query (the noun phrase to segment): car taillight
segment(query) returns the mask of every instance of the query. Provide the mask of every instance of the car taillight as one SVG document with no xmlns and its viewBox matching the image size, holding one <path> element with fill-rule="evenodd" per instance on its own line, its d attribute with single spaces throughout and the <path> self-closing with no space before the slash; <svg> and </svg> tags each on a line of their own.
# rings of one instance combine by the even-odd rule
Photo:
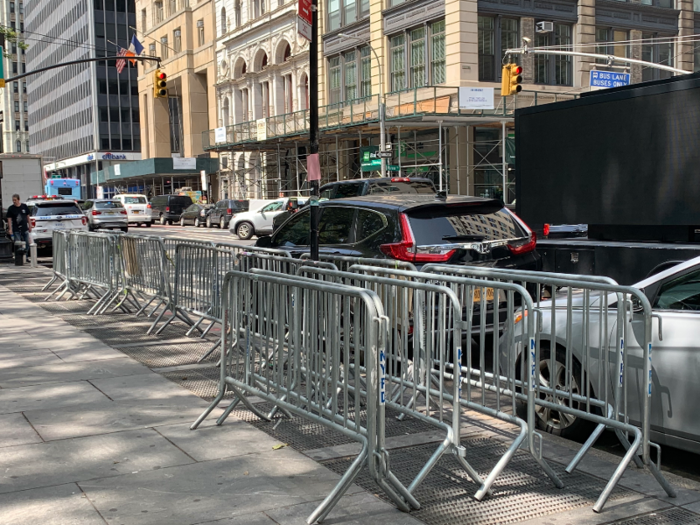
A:
<svg viewBox="0 0 700 525">
<path fill-rule="evenodd" d="M 391 182 L 410 182 L 410 178 L 406 177 L 393 177 L 395 178 L 391 178 Z"/>
<path fill-rule="evenodd" d="M 99 215 L 101 215 L 102 212 L 95 210 L 94 210 L 90 213 L 94 216 Z"/>
<path fill-rule="evenodd" d="M 127 211 L 126 210 L 122 210 L 121 212 L 120 210 L 120 214 L 125 215 L 127 215 Z"/>
<path fill-rule="evenodd" d="M 147 208 L 150 209 L 152 208 L 151 204 L 147 204 Z"/>
<path fill-rule="evenodd" d="M 402 236 L 402 240 L 397 243 L 392 243 L 380 245 L 380 250 L 386 255 L 394 259 L 411 262 L 419 263 L 444 262 L 450 259 L 456 250 L 454 249 L 442 249 L 439 247 L 424 248 L 415 246 L 415 242 L 408 218 L 405 214 L 401 213 L 399 219 Z"/>
<path fill-rule="evenodd" d="M 535 232 L 530 232 L 530 236 L 523 240 L 518 241 L 514 243 L 509 243 L 508 248 L 513 255 L 519 255 L 527 253 L 535 250 L 536 246 L 536 240 L 537 238 Z"/>
<path fill-rule="evenodd" d="M 545 237 L 547 237 L 549 234 L 549 224 L 545 224 L 544 227 L 543 229 L 542 227 L 542 234 L 543 232 Z"/>
<path fill-rule="evenodd" d="M 168 207 L 170 206 L 166 207 L 166 212 L 170 212 L 170 207 Z"/>
<path fill-rule="evenodd" d="M 227 213 L 228 215 L 232 214 L 232 209 L 230 208 L 227 209 Z"/>
<path fill-rule="evenodd" d="M 87 217 L 83 216 L 82 218 L 81 216 L 81 219 L 83 226 L 87 225 Z"/>
<path fill-rule="evenodd" d="M 36 227 L 36 220 L 35 218 L 31 218 L 29 219 L 32 229 Z"/>
</svg>

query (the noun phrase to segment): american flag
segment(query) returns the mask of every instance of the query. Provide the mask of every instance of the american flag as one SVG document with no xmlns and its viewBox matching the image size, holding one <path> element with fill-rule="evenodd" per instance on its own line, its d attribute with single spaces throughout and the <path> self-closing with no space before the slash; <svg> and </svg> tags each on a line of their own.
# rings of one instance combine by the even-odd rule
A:
<svg viewBox="0 0 700 525">
<path fill-rule="evenodd" d="M 120 74 L 126 65 L 126 60 L 122 58 L 121 58 L 116 61 L 116 65 L 117 73 Z M 126 56 L 128 50 L 124 48 L 120 48 L 119 52 L 116 54 L 121 57 Z"/>
</svg>

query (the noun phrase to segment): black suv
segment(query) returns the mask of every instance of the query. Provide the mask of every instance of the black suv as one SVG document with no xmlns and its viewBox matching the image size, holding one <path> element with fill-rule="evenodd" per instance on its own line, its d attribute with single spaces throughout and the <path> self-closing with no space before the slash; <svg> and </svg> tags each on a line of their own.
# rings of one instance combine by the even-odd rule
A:
<svg viewBox="0 0 700 525">
<path fill-rule="evenodd" d="M 419 267 L 428 263 L 467 264 L 537 270 L 541 269 L 541 259 L 536 250 L 536 235 L 499 200 L 460 196 L 412 195 L 401 194 L 393 196 L 373 195 L 320 202 L 319 242 L 322 253 L 373 258 L 389 258 L 412 262 Z M 256 245 L 289 250 L 296 258 L 309 250 L 310 212 L 308 207 L 293 215 L 271 236 L 259 238 Z"/>
<path fill-rule="evenodd" d="M 249 200 L 239 200 L 225 199 L 217 202 L 214 208 L 210 210 L 206 220 L 206 225 L 209 229 L 214 225 L 218 225 L 221 229 L 225 229 L 229 223 L 233 215 L 244 212 L 249 210 Z"/>
<path fill-rule="evenodd" d="M 162 225 L 171 224 L 180 220 L 180 216 L 184 210 L 192 204 L 191 197 L 184 195 L 161 195 L 152 198 L 151 202 L 152 212 L 152 222 L 158 221 Z"/>
<path fill-rule="evenodd" d="M 407 194 L 427 194 L 434 195 L 436 192 L 433 182 L 427 178 L 394 177 L 390 178 L 380 178 L 358 179 L 339 181 L 323 185 L 320 189 L 320 198 L 330 200 L 344 198 L 348 198 L 374 194 L 381 195 L 390 195 L 398 193 Z"/>
</svg>

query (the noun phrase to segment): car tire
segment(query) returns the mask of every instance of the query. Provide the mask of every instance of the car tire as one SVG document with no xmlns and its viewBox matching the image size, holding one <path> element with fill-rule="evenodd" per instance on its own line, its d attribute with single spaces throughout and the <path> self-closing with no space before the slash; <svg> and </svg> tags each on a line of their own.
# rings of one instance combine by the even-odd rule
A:
<svg viewBox="0 0 700 525">
<path fill-rule="evenodd" d="M 596 426 L 593 422 L 569 415 L 565 416 L 560 412 L 537 406 L 535 410 L 536 427 L 540 430 L 565 438 L 581 442 L 586 440 Z M 540 380 L 540 384 L 550 383 L 550 349 L 547 342 L 542 342 L 540 350 L 540 363 L 538 367 Z M 555 372 L 557 389 L 564 390 L 564 381 L 567 375 L 566 366 L 566 352 L 564 348 L 557 346 L 556 360 L 557 368 Z M 582 375 L 582 369 L 578 360 L 574 356 L 573 361 L 573 375 L 571 379 L 575 393 L 584 394 L 579 385 Z M 527 420 L 527 407 L 525 402 L 518 402 L 516 406 L 516 415 L 522 419 Z M 586 411 L 585 404 L 574 401 L 572 407 Z M 598 415 L 603 415 L 599 409 L 592 407 L 592 412 Z M 589 384 L 591 397 L 594 397 L 593 387 Z M 519 364 L 516 370 L 520 370 Z M 545 400 L 548 397 L 543 395 Z"/>
<path fill-rule="evenodd" d="M 121 231 L 125 233 L 129 232 L 128 231 L 128 226 L 126 227 L 121 228 Z"/>
<path fill-rule="evenodd" d="M 197 216 L 194 221 L 194 226 L 197 228 L 199 228 L 201 225 L 199 218 Z"/>
<path fill-rule="evenodd" d="M 159 221 L 161 225 L 166 225 L 167 222 L 164 216 L 162 214 L 159 219 Z"/>
<path fill-rule="evenodd" d="M 150 222 L 146 223 L 145 224 L 145 225 L 147 228 L 152 226 L 152 223 Z"/>
<path fill-rule="evenodd" d="M 206 227 L 208 228 L 212 228 L 211 217 L 207 217 L 206 220 Z"/>
<path fill-rule="evenodd" d="M 221 217 L 219 224 L 220 229 L 222 229 L 222 230 L 226 228 L 226 221 L 224 217 Z"/>
<path fill-rule="evenodd" d="M 254 228 L 252 223 L 245 221 L 236 225 L 236 233 L 238 237 L 242 240 L 247 240 L 251 238 L 254 234 Z"/>
<path fill-rule="evenodd" d="M 179 222 L 181 227 L 184 227 L 185 225 L 185 219 L 181 217 L 180 221 Z"/>
</svg>

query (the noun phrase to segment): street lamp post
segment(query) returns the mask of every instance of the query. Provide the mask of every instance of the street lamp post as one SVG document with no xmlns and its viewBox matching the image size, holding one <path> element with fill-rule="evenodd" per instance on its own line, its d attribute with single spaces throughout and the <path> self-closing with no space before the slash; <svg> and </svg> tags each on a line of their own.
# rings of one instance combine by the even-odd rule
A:
<svg viewBox="0 0 700 525">
<path fill-rule="evenodd" d="M 340 37 L 361 42 L 364 44 L 368 45 L 376 60 L 379 68 L 379 102 L 378 107 L 380 123 L 380 153 L 384 154 L 386 145 L 385 122 L 385 106 L 383 86 L 383 69 L 382 64 L 373 46 L 369 43 L 357 37 L 345 34 L 346 33 L 339 33 Z M 381 158 L 381 176 L 386 178 L 386 159 L 383 155 Z"/>
</svg>

